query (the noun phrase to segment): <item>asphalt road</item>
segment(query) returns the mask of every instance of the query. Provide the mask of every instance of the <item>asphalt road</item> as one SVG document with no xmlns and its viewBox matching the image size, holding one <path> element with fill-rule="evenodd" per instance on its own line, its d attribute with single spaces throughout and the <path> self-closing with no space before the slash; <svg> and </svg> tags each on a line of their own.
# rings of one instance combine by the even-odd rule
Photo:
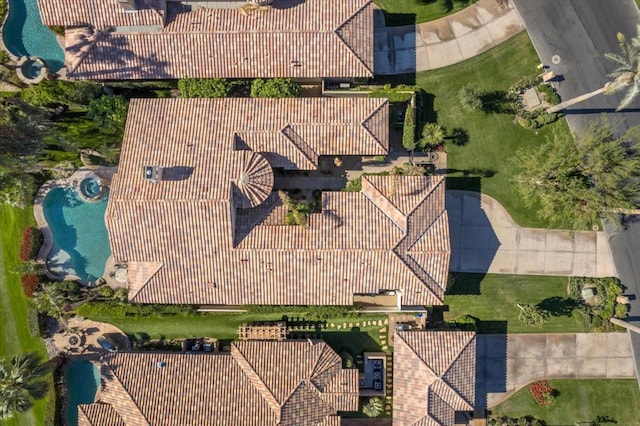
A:
<svg viewBox="0 0 640 426">
<path fill-rule="evenodd" d="M 615 64 L 604 57 L 604 53 L 619 53 L 616 33 L 621 32 L 629 38 L 636 35 L 636 26 L 640 21 L 640 13 L 633 0 L 513 0 L 542 62 L 553 70 L 557 76 L 561 76 L 555 84 L 557 90 L 563 100 L 593 91 L 603 86 L 609 79 L 606 75 L 615 69 Z M 615 109 L 622 98 L 622 92 L 611 95 L 598 95 L 567 110 L 567 120 L 573 132 L 579 132 L 606 112 L 610 119 L 622 119 L 619 129 L 623 131 L 629 127 L 640 125 L 640 96 L 626 110 L 616 114 Z M 555 54 L 560 58 L 559 64 L 554 64 L 552 59 Z"/>
<path fill-rule="evenodd" d="M 564 100 L 596 90 L 609 80 L 607 74 L 615 69 L 615 64 L 602 56 L 608 52 L 615 53 L 619 51 L 616 34 L 621 31 L 629 39 L 636 35 L 636 25 L 640 24 L 640 11 L 633 0 L 513 0 L 523 20 L 529 35 L 542 62 L 561 77 L 554 84 L 559 94 Z M 625 227 L 621 229 L 611 225 L 604 226 L 609 238 L 609 243 L 619 277 L 626 289 L 625 294 L 630 297 L 630 309 L 627 321 L 640 327 L 640 216 L 624 217 Z M 617 124 L 620 134 L 631 127 L 640 125 L 640 97 L 636 98 L 626 110 L 614 112 L 623 96 L 621 92 L 611 95 L 598 95 L 567 110 L 567 120 L 573 133 L 580 133 L 604 113 Z M 640 377 L 640 334 L 630 332 L 631 341 L 636 365 L 636 374 Z M 561 59 L 554 64 L 552 58 L 556 55 Z"/>
</svg>

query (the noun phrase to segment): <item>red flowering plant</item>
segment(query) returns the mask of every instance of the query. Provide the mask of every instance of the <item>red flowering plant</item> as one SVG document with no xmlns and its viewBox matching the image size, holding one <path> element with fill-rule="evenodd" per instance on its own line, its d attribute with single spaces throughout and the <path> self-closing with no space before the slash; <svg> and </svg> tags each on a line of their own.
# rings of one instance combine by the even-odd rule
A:
<svg viewBox="0 0 640 426">
<path fill-rule="evenodd" d="M 39 249 L 42 244 L 42 236 L 41 232 L 38 228 L 34 227 L 27 227 L 24 231 L 22 237 L 19 254 L 20 260 L 25 261 L 35 259 L 37 253 Z"/>
<path fill-rule="evenodd" d="M 22 275 L 21 278 L 21 282 L 24 294 L 31 299 L 33 297 L 35 292 L 40 289 L 40 278 L 35 275 Z"/>
<path fill-rule="evenodd" d="M 542 380 L 534 383 L 529 386 L 530 393 L 538 405 L 544 406 L 548 406 L 552 404 L 554 400 L 553 391 L 549 384 L 546 380 Z"/>
</svg>

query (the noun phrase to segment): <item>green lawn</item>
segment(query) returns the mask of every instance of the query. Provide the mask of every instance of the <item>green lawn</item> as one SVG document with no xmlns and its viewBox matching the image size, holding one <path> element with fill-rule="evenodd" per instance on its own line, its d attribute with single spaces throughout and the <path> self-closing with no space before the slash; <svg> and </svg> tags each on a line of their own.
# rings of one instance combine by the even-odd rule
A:
<svg viewBox="0 0 640 426">
<path fill-rule="evenodd" d="M 492 410 L 494 414 L 517 417 L 527 415 L 532 415 L 545 421 L 547 425 L 586 425 L 586 422 L 595 421 L 598 417 L 602 417 L 599 424 L 615 424 L 628 426 L 640 425 L 640 393 L 637 380 L 549 380 L 551 387 L 558 392 L 554 404 L 548 407 L 539 407 L 532 398 L 527 387 L 523 388 L 506 401 Z"/>
<path fill-rule="evenodd" d="M 18 249 L 23 229 L 34 222 L 32 209 L 22 210 L 0 204 L 0 336 L 0 357 L 12 356 L 18 353 L 35 351 L 47 356 L 41 339 L 30 336 L 27 324 L 27 301 L 22 292 L 20 281 L 18 276 L 10 272 L 16 265 L 18 261 Z M 37 404 L 32 412 L 23 414 L 13 419 L 5 421 L 0 421 L 0 425 L 42 425 L 44 422 L 46 402 L 42 401 Z"/>
<path fill-rule="evenodd" d="M 585 328 L 582 320 L 578 314 L 551 316 L 542 328 L 534 328 L 525 325 L 518 320 L 519 309 L 515 304 L 537 304 L 546 299 L 557 297 L 563 299 L 567 297 L 566 287 L 568 282 L 566 277 L 508 275 L 460 274 L 455 275 L 454 283 L 450 287 L 445 296 L 445 305 L 448 305 L 449 311 L 445 312 L 444 319 L 448 321 L 453 320 L 463 315 L 471 315 L 481 320 L 479 328 L 479 333 L 520 333 L 543 332 L 547 333 L 562 332 L 584 332 Z"/>
<path fill-rule="evenodd" d="M 450 0 L 374 0 L 375 4 L 385 12 L 386 22 L 387 26 L 406 25 L 421 23 L 437 19 L 458 11 L 474 3 L 469 0 L 456 1 Z"/>
<path fill-rule="evenodd" d="M 92 317 L 93 320 L 111 323 L 119 328 L 133 339 L 165 339 L 208 336 L 224 340 L 232 340 L 237 338 L 237 330 L 240 325 L 253 321 L 273 321 L 282 319 L 283 314 L 265 313 L 251 313 L 229 314 L 208 313 L 199 315 L 181 315 L 161 317 L 118 318 L 106 317 Z M 354 355 L 365 350 L 380 350 L 379 327 L 360 327 L 360 330 L 341 331 L 328 328 L 323 331 L 323 338 L 338 352 L 346 350 Z M 336 324 L 361 322 L 365 320 L 383 320 L 387 317 L 383 315 L 362 315 L 358 317 L 329 319 L 327 323 L 333 322 Z M 302 315 L 293 313 L 287 316 L 291 319 Z"/>
<path fill-rule="evenodd" d="M 468 132 L 469 140 L 464 146 L 457 146 L 447 142 L 449 175 L 448 184 L 450 188 L 479 190 L 497 199 L 509 212 L 519 225 L 530 227 L 548 227 L 552 224 L 541 220 L 535 215 L 536 208 L 528 209 L 523 204 L 512 179 L 517 172 L 510 161 L 519 149 L 534 149 L 554 132 L 570 132 L 564 118 L 538 131 L 528 130 L 514 123 L 514 113 L 486 114 L 480 111 L 469 112 L 462 109 L 456 97 L 460 87 L 470 84 L 482 91 L 504 91 L 522 77 L 537 73 L 536 65 L 540 62 L 525 31 L 483 54 L 459 64 L 436 70 L 416 74 L 416 84 L 432 96 L 437 121 L 448 129 L 463 128 Z M 569 224 L 557 223 L 553 227 L 567 227 Z"/>
</svg>

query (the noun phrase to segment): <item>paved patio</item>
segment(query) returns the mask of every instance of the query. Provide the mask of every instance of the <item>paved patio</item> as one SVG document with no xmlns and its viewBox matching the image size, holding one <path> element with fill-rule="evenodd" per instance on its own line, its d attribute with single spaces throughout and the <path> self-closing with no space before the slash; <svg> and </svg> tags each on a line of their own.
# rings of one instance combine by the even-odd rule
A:
<svg viewBox="0 0 640 426">
<path fill-rule="evenodd" d="M 468 191 L 447 191 L 446 208 L 448 212 L 452 253 L 450 266 L 450 270 L 460 272 L 598 277 L 617 276 L 605 232 L 585 231 L 572 232 L 563 230 L 525 228 L 517 225 L 500 203 L 486 195 Z"/>
<path fill-rule="evenodd" d="M 555 378 L 577 379 L 584 378 L 616 379 L 621 378 L 636 378 L 628 333 L 580 333 L 576 334 L 520 334 L 498 335 L 477 335 L 477 397 L 476 406 L 484 404 L 483 398 L 486 394 L 486 406 L 490 408 L 500 403 L 524 386 L 536 380 Z"/>
</svg>

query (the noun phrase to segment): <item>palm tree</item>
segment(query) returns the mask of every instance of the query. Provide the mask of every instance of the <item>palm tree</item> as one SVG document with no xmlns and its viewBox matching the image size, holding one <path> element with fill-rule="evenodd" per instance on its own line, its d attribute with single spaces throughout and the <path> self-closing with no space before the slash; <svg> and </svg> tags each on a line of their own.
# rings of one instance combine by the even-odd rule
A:
<svg viewBox="0 0 640 426">
<path fill-rule="evenodd" d="M 291 225 L 306 226 L 308 221 L 308 216 L 310 212 L 309 206 L 299 203 L 298 204 L 294 203 L 290 196 L 283 191 L 281 189 L 278 193 L 279 197 L 288 210 L 286 217 L 286 224 Z"/>
<path fill-rule="evenodd" d="M 382 399 L 378 397 L 371 397 L 366 405 L 362 406 L 362 412 L 369 417 L 377 417 L 381 415 L 384 410 L 384 403 Z"/>
<path fill-rule="evenodd" d="M 445 129 L 440 125 L 436 123 L 429 123 L 424 126 L 423 131 L 423 139 L 424 149 L 434 147 L 440 144 L 444 141 L 446 134 Z"/>
<path fill-rule="evenodd" d="M 52 369 L 51 365 L 43 363 L 39 355 L 35 353 L 28 353 L 14 356 L 11 360 L 5 359 L 0 360 L 0 419 L 7 419 L 13 417 L 14 414 L 24 412 L 30 409 L 33 405 L 35 400 L 44 398 L 48 390 L 48 384 L 45 379 Z"/>
<path fill-rule="evenodd" d="M 547 316 L 547 312 L 542 310 L 536 305 L 531 304 L 523 305 L 517 304 L 516 306 L 521 310 L 518 316 L 519 321 L 520 321 L 526 325 L 540 328 L 546 322 Z"/>
<path fill-rule="evenodd" d="M 637 96 L 640 92 L 640 24 L 636 28 L 637 34 L 629 42 L 623 33 L 618 32 L 617 37 L 620 53 L 607 53 L 603 56 L 617 64 L 617 68 L 607 76 L 613 79 L 608 82 L 602 87 L 594 91 L 568 100 L 552 107 L 546 111 L 552 113 L 560 111 L 602 93 L 611 94 L 623 89 L 627 89 L 625 95 L 615 111 L 619 111 L 627 107 Z"/>
<path fill-rule="evenodd" d="M 66 308 L 67 302 L 63 293 L 57 285 L 51 284 L 42 285 L 42 291 L 35 293 L 34 297 L 32 301 L 37 311 L 62 320 L 62 315 Z"/>
</svg>

